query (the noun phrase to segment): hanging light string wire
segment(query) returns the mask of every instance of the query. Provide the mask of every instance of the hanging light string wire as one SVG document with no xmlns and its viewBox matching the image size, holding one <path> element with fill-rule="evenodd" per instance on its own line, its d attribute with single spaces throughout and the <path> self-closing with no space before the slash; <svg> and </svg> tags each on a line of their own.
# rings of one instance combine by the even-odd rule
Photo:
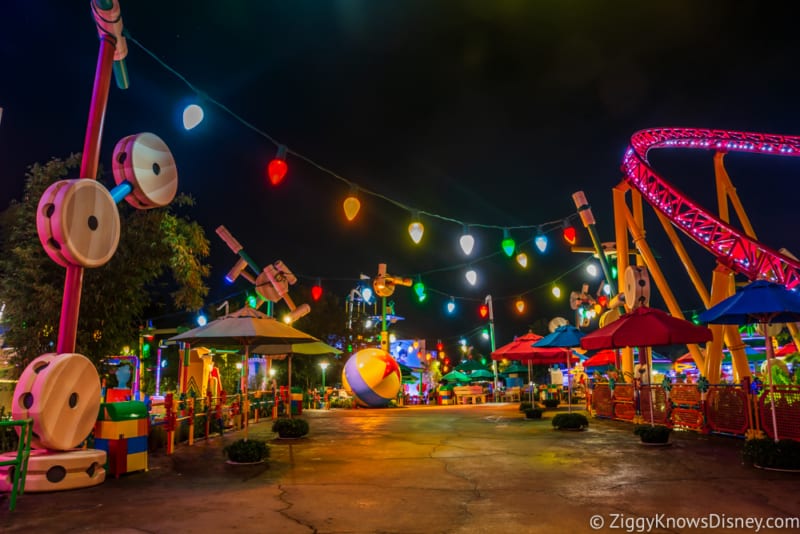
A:
<svg viewBox="0 0 800 534">
<path fill-rule="evenodd" d="M 359 191 L 389 203 L 404 210 L 455 224 L 487 229 L 518 230 L 540 228 L 560 225 L 564 221 L 577 216 L 575 213 L 559 219 L 537 224 L 512 226 L 466 222 L 450 217 L 424 210 L 416 209 L 383 194 L 366 188 L 344 177 L 304 155 L 286 146 L 287 153 L 303 161 L 309 165 Z M 123 34 L 129 42 L 134 44 L 166 70 L 176 77 L 201 98 L 219 108 L 238 122 L 255 133 L 273 143 L 276 147 L 285 145 L 263 130 L 239 115 L 224 104 L 196 86 L 185 77 L 131 35 L 127 29 L 123 29 Z"/>
</svg>

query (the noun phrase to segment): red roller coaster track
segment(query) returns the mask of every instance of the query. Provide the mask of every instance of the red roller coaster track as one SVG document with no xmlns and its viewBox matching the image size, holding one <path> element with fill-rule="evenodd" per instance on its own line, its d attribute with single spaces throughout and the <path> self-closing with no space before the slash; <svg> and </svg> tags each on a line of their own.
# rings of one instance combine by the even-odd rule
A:
<svg viewBox="0 0 800 534">
<path fill-rule="evenodd" d="M 655 148 L 677 148 L 713 150 L 727 152 L 748 152 L 769 155 L 800 157 L 800 137 L 735 131 L 683 128 L 659 128 L 639 131 L 632 136 L 630 145 L 623 158 L 622 169 L 629 183 L 638 190 L 649 204 L 663 214 L 680 230 L 716 257 L 717 261 L 750 280 L 765 279 L 793 288 L 800 283 L 800 262 L 768 248 L 708 213 L 672 186 L 651 168 L 647 159 L 648 151 Z"/>
</svg>

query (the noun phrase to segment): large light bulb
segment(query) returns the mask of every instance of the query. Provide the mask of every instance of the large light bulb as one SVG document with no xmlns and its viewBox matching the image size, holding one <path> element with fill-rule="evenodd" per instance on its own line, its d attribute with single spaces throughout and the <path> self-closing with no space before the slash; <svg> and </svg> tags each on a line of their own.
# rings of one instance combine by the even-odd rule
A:
<svg viewBox="0 0 800 534">
<path fill-rule="evenodd" d="M 459 242 L 461 248 L 465 255 L 470 255 L 473 249 L 475 241 L 473 236 L 469 234 L 465 234 L 460 237 Z"/>
<path fill-rule="evenodd" d="M 501 243 L 501 247 L 504 252 L 506 256 L 511 257 L 514 253 L 516 245 L 515 241 L 510 235 L 508 229 L 504 229 L 504 235 L 503 239 Z"/>
<path fill-rule="evenodd" d="M 552 289 L 552 293 L 555 298 L 560 298 L 561 296 L 561 290 L 558 286 L 554 286 Z"/>
<path fill-rule="evenodd" d="M 477 278 L 477 274 L 475 270 L 471 269 L 465 273 L 465 277 L 469 284 L 473 286 L 476 284 Z"/>
<path fill-rule="evenodd" d="M 184 109 L 182 119 L 184 128 L 187 130 L 191 130 L 201 123 L 204 117 L 203 109 L 198 104 L 191 104 Z"/>
<path fill-rule="evenodd" d="M 343 203 L 343 207 L 345 215 L 348 221 L 353 221 L 360 209 L 360 203 L 359 199 L 352 195 L 346 198 Z"/>
<path fill-rule="evenodd" d="M 465 255 L 470 255 L 473 249 L 475 241 L 473 236 L 469 232 L 469 228 L 464 224 L 463 233 L 459 240 L 459 243 Z"/>
<path fill-rule="evenodd" d="M 421 222 L 415 221 L 410 224 L 408 228 L 409 235 L 415 244 L 419 244 L 423 235 L 424 231 L 424 227 Z"/>
<path fill-rule="evenodd" d="M 522 298 L 518 298 L 516 302 L 515 301 L 515 306 L 518 312 L 519 313 L 523 313 L 525 309 L 525 302 Z"/>
<path fill-rule="evenodd" d="M 521 267 L 526 268 L 528 264 L 528 257 L 526 253 L 522 252 L 516 256 L 516 260 Z"/>
</svg>

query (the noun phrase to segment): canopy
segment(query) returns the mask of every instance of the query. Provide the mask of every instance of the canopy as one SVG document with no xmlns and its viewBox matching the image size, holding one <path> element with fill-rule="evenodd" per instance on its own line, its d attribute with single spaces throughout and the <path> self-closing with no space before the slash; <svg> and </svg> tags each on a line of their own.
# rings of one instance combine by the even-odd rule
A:
<svg viewBox="0 0 800 534">
<path fill-rule="evenodd" d="M 311 342 L 286 344 L 260 345 L 253 348 L 252 352 L 256 354 L 269 355 L 293 354 L 312 355 L 323 355 L 328 354 L 337 355 L 342 354 L 342 351 L 321 341 L 313 341 Z"/>
<path fill-rule="evenodd" d="M 544 364 L 548 365 L 566 362 L 567 358 L 571 351 L 561 348 L 541 348 L 535 347 L 532 345 L 543 337 L 530 332 L 529 333 L 518 337 L 508 344 L 504 345 L 492 352 L 491 356 L 493 360 L 514 360 L 534 364 Z M 572 357 L 573 361 L 578 360 L 578 357 Z"/>
<path fill-rule="evenodd" d="M 473 381 L 477 380 L 481 380 L 490 379 L 494 378 L 494 374 L 492 372 L 485 369 L 479 369 L 472 372 L 468 375 L 469 379 Z"/>
<path fill-rule="evenodd" d="M 586 334 L 573 326 L 568 324 L 559 326 L 552 332 L 533 344 L 533 348 L 571 348 L 580 346 L 580 341 Z M 568 388 L 568 411 L 571 411 L 571 390 L 571 375 L 569 372 L 567 376 Z M 570 364 L 570 358 L 572 354 L 568 352 L 565 356 L 566 365 L 569 370 Z"/>
<path fill-rule="evenodd" d="M 708 328 L 696 325 L 689 321 L 674 317 L 658 309 L 646 307 L 640 307 L 632 310 L 611 323 L 588 334 L 580 340 L 581 347 L 587 350 L 595 350 L 631 347 L 664 346 L 662 345 L 706 343 L 712 339 L 712 333 Z"/>
<path fill-rule="evenodd" d="M 602 350 L 596 353 L 584 361 L 582 365 L 586 368 L 591 367 L 596 367 L 610 365 L 618 366 L 616 350 L 610 349 Z"/>
<path fill-rule="evenodd" d="M 441 377 L 441 380 L 446 380 L 449 382 L 469 382 L 470 380 L 469 376 L 461 372 L 457 371 L 452 371 Z"/>
</svg>

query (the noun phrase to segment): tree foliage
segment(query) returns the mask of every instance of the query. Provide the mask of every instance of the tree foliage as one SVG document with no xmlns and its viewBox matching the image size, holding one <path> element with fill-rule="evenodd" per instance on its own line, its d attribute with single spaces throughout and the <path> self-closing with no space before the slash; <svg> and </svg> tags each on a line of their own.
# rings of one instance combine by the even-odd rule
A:
<svg viewBox="0 0 800 534">
<path fill-rule="evenodd" d="M 177 214 L 179 209 L 192 207 L 193 199 L 180 194 L 167 208 L 137 211 L 125 202 L 120 203 L 121 233 L 118 249 L 107 265 L 84 271 L 76 350 L 96 363 L 106 356 L 118 354 L 123 346 L 135 347 L 138 342 L 138 331 L 146 311 L 154 304 L 188 311 L 199 309 L 209 290 L 203 281 L 210 269 L 203 261 L 209 254 L 209 242 L 199 224 Z M 50 184 L 63 178 L 76 178 L 80 162 L 80 153 L 29 167 L 23 199 L 10 205 L 0 219 L 3 238 L 0 259 L 0 298 L 5 304 L 6 343 L 17 350 L 18 364 L 22 367 L 40 354 L 55 351 L 61 310 L 65 270 L 50 259 L 40 243 L 36 227 L 36 213 L 39 199 Z M 162 303 L 166 291 L 170 302 Z"/>
</svg>

